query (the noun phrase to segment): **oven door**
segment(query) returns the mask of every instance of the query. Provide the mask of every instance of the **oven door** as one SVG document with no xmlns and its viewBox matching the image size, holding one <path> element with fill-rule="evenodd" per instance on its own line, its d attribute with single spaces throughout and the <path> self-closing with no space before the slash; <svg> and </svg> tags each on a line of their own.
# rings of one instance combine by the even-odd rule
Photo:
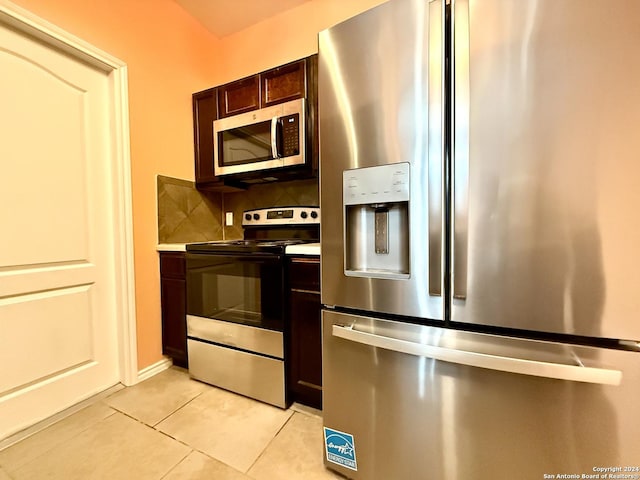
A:
<svg viewBox="0 0 640 480">
<path fill-rule="evenodd" d="M 237 254 L 187 253 L 187 315 L 208 318 L 276 331 L 282 331 L 284 323 L 284 297 L 283 256 L 271 254 Z"/>
</svg>

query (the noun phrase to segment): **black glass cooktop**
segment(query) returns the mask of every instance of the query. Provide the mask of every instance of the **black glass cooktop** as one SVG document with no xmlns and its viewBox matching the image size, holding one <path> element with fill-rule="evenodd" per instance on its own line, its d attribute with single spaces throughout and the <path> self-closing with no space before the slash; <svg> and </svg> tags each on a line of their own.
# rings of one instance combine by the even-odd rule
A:
<svg viewBox="0 0 640 480">
<path fill-rule="evenodd" d="M 218 241 L 199 243 L 187 244 L 185 249 L 189 252 L 224 253 L 250 253 L 259 252 L 280 254 L 285 252 L 285 248 L 289 245 L 293 245 L 303 243 L 307 243 L 312 240 L 293 239 L 283 240 L 272 240 L 253 239 L 249 240 L 240 240 Z"/>
</svg>

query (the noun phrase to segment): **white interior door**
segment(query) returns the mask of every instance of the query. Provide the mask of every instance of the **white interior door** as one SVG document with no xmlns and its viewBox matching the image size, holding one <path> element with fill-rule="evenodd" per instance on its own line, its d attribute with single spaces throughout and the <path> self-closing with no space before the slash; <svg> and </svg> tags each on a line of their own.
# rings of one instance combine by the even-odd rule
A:
<svg viewBox="0 0 640 480">
<path fill-rule="evenodd" d="M 114 168 L 110 161 L 113 149 L 109 74 L 9 26 L 0 24 L 0 226 L 0 431 L 0 439 L 117 383 L 119 379 L 117 304 L 117 267 L 113 204 Z"/>
</svg>

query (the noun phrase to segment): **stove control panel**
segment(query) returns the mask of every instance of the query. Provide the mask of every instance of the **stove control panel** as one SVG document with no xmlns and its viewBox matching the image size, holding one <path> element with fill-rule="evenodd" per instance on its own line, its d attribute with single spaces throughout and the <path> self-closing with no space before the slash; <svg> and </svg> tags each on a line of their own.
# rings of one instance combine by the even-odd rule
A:
<svg viewBox="0 0 640 480">
<path fill-rule="evenodd" d="M 245 211 L 243 215 L 243 226 L 278 225 L 313 224 L 320 224 L 320 211 L 319 207 L 311 206 L 297 206 L 293 207 L 282 207 L 251 210 Z"/>
</svg>

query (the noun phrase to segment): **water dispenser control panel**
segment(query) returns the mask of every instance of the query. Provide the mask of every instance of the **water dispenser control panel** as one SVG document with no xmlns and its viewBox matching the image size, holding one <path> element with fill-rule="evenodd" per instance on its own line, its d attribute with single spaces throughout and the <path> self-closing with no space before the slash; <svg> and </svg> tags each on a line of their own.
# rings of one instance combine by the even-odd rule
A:
<svg viewBox="0 0 640 480">
<path fill-rule="evenodd" d="M 393 164 L 343 171 L 343 189 L 344 195 L 343 199 L 345 205 L 355 205 L 377 203 L 403 202 L 409 200 L 410 186 L 410 163 Z"/>
<path fill-rule="evenodd" d="M 410 163 L 404 163 L 383 165 L 343 171 L 344 232 L 344 272 L 346 276 L 400 280 L 410 278 L 409 212 L 410 202 Z"/>
</svg>

